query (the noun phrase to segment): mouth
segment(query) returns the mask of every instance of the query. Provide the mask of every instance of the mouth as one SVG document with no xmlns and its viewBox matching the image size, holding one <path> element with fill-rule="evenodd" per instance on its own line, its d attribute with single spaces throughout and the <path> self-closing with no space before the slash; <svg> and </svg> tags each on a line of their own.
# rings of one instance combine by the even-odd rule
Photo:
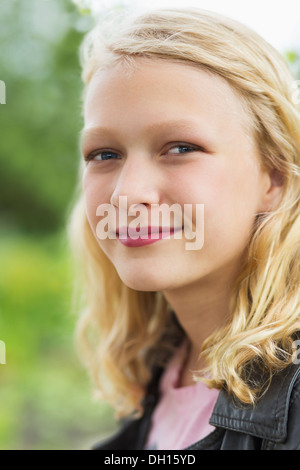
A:
<svg viewBox="0 0 300 470">
<path fill-rule="evenodd" d="M 177 228 L 171 227 L 142 227 L 138 229 L 135 226 L 134 228 L 128 227 L 122 227 L 116 230 L 116 234 L 121 243 L 129 247 L 135 247 L 144 246 L 148 244 L 151 244 L 168 237 L 180 230 L 182 230 L 182 227 Z"/>
</svg>

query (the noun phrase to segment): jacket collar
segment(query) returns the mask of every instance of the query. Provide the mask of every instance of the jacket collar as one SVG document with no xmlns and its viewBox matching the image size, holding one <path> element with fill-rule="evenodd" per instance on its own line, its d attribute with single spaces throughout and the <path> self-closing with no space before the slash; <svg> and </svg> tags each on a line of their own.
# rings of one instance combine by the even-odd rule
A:
<svg viewBox="0 0 300 470">
<path fill-rule="evenodd" d="M 236 403 L 223 389 L 220 393 L 210 420 L 210 424 L 214 426 L 245 433 L 264 439 L 271 440 L 275 442 L 283 442 L 287 436 L 287 431 L 289 404 L 293 387 L 297 378 L 300 374 L 300 366 L 292 364 L 273 376 L 270 386 L 267 391 L 257 403 L 254 407 Z"/>
</svg>

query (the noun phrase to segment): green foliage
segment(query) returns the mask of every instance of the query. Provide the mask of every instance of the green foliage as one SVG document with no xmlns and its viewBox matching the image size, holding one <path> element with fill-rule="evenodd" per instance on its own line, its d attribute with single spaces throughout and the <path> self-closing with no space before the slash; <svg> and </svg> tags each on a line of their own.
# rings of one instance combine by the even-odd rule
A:
<svg viewBox="0 0 300 470">
<path fill-rule="evenodd" d="M 1 339 L 6 343 L 6 365 L 0 365 L 0 449 L 73 449 L 86 448 L 114 429 L 114 424 L 112 410 L 105 404 L 92 401 L 91 384 L 76 352 L 73 340 L 73 334 L 76 318 L 71 312 L 71 301 L 72 279 L 71 266 L 63 238 L 56 235 L 42 239 L 19 237 L 2 238 L 0 246 L 1 269 L 0 274 L 0 323 Z"/>
<path fill-rule="evenodd" d="M 68 0 L 0 0 L 0 79 L 6 83 L 6 104 L 0 106 L 0 338 L 6 344 L 6 364 L 0 366 L 0 449 L 75 449 L 86 448 L 114 429 L 112 410 L 106 404 L 93 402 L 91 384 L 77 355 L 73 339 L 76 317 L 71 313 L 72 285 L 72 265 L 69 257 L 64 234 L 65 221 L 76 183 L 79 157 L 78 134 L 81 125 L 81 84 L 78 60 L 78 48 L 84 32 L 89 28 L 91 17 L 81 17 L 76 7 Z"/>
<path fill-rule="evenodd" d="M 19 2 L 11 0 L 5 0 L 0 6 L 1 24 L 11 24 L 12 28 L 1 29 L 0 38 L 0 77 L 6 84 L 6 105 L 0 107 L 0 171 L 1 185 L 0 208 L 2 226 L 34 232 L 45 232 L 58 229 L 64 221 L 70 199 L 75 187 L 79 157 L 78 134 L 81 124 L 81 84 L 78 57 L 78 48 L 82 39 L 81 20 L 75 7 L 71 8 L 69 1 L 39 2 Z"/>
<path fill-rule="evenodd" d="M 289 65 L 290 68 L 296 79 L 300 79 L 300 54 L 298 51 L 294 50 L 290 50 L 285 52 L 284 56 Z"/>
</svg>

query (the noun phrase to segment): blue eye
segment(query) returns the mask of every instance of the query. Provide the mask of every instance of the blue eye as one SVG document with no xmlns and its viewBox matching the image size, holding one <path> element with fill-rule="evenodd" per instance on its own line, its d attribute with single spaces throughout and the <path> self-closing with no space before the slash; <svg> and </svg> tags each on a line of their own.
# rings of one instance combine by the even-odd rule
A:
<svg viewBox="0 0 300 470">
<path fill-rule="evenodd" d="M 101 161 L 115 159 L 121 159 L 120 155 L 114 152 L 110 151 L 102 151 L 96 150 L 92 152 L 85 158 L 88 161 L 93 160 L 97 161 Z"/>
<path fill-rule="evenodd" d="M 188 144 L 182 143 L 181 143 L 171 146 L 168 151 L 164 152 L 166 156 L 171 155 L 177 155 L 190 153 L 195 152 L 201 152 L 206 153 L 208 152 L 204 147 L 200 146 L 196 146 Z"/>
<path fill-rule="evenodd" d="M 174 153 L 176 154 L 192 152 L 198 150 L 197 148 L 186 144 L 182 144 L 174 146 L 169 150 L 173 152 L 170 153 Z M 179 151 L 173 151 L 173 149 L 179 149 Z"/>
</svg>

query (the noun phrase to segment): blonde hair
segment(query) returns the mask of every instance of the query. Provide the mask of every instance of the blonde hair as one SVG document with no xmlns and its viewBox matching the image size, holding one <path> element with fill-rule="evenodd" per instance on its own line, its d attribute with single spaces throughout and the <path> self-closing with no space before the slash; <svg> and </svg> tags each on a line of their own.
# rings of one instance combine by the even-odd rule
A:
<svg viewBox="0 0 300 470">
<path fill-rule="evenodd" d="M 204 380 L 202 373 L 209 373 L 208 385 L 218 389 L 225 388 L 243 403 L 254 403 L 266 388 L 266 384 L 255 378 L 253 371 L 264 371 L 264 377 L 271 377 L 273 373 L 291 363 L 293 356 L 293 338 L 300 326 L 299 283 L 299 235 L 300 231 L 299 200 L 300 119 L 299 110 L 292 100 L 293 78 L 285 62 L 278 52 L 255 32 L 235 21 L 214 13 L 193 8 L 189 9 L 162 9 L 99 23 L 86 37 L 81 52 L 84 82 L 87 87 L 94 73 L 100 68 L 104 69 L 120 63 L 132 68 L 137 57 L 177 61 L 206 70 L 225 79 L 239 95 L 252 119 L 253 127 L 252 131 L 260 152 L 261 164 L 281 180 L 282 194 L 276 208 L 257 216 L 244 265 L 232 291 L 230 306 L 231 318 L 230 322 L 207 338 L 202 347 L 202 354 L 208 366 L 206 371 L 199 371 L 196 380 Z M 180 336 L 180 328 L 176 325 L 172 311 L 161 292 L 143 292 L 132 290 L 121 281 L 113 265 L 99 247 L 87 220 L 81 194 L 72 214 L 70 231 L 74 252 L 80 260 L 80 270 L 83 276 L 86 307 L 78 325 L 78 337 L 85 360 L 95 379 L 96 387 L 115 408 L 120 416 L 136 411 L 142 412 L 141 402 L 152 373 L 152 369 L 162 357 L 167 358 L 172 351 L 173 340 L 176 330 Z"/>
</svg>

